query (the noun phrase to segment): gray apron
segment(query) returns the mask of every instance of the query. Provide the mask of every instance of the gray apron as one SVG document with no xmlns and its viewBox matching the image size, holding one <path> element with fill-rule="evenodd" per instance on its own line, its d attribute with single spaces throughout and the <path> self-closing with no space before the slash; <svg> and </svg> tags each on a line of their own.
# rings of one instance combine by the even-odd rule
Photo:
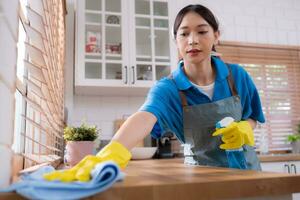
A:
<svg viewBox="0 0 300 200">
<path fill-rule="evenodd" d="M 229 167 L 225 150 L 220 149 L 219 147 L 222 143 L 221 136 L 212 136 L 212 134 L 215 130 L 216 123 L 226 117 L 233 117 L 237 122 L 241 120 L 242 116 L 242 109 L 240 99 L 237 93 L 231 73 L 230 67 L 228 65 L 229 73 L 227 79 L 231 92 L 232 96 L 221 100 L 209 103 L 188 106 L 186 97 L 183 91 L 179 91 L 183 108 L 183 120 L 185 144 L 184 145 L 185 163 L 195 165 L 205 165 L 221 167 Z M 247 169 L 257 170 L 261 170 L 260 163 L 255 152 L 253 147 L 244 144 L 243 148 L 245 157 L 247 164 Z"/>
</svg>

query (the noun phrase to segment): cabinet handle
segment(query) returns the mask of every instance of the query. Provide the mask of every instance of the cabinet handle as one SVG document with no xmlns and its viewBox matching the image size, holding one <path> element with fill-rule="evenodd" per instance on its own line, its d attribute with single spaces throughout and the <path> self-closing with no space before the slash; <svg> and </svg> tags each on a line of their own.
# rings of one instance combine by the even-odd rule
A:
<svg viewBox="0 0 300 200">
<path fill-rule="evenodd" d="M 136 83 L 135 82 L 135 73 L 134 66 L 132 66 L 132 71 L 133 73 L 132 76 L 133 74 L 132 79 L 132 84 Z"/>
<path fill-rule="evenodd" d="M 128 80 L 128 73 L 127 66 L 124 66 L 125 70 L 125 78 L 124 83 L 127 84 Z"/>
<path fill-rule="evenodd" d="M 285 164 L 284 167 L 287 168 L 288 173 L 290 173 L 290 166 L 287 164 Z"/>
<path fill-rule="evenodd" d="M 291 164 L 291 169 L 294 168 L 294 173 L 297 174 L 296 165 L 295 164 Z"/>
</svg>

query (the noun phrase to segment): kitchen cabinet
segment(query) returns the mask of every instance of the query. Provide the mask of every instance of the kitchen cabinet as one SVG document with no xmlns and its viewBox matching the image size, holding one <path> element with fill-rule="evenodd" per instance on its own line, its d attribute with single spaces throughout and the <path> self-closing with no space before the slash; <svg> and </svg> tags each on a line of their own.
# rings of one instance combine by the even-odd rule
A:
<svg viewBox="0 0 300 200">
<path fill-rule="evenodd" d="M 263 171 L 280 172 L 288 173 L 293 174 L 299 174 L 300 172 L 300 161 L 286 161 L 284 162 L 263 162 L 261 163 L 262 169 Z"/>
<path fill-rule="evenodd" d="M 76 19 L 76 43 L 75 52 L 76 59 L 75 70 L 75 93 L 87 93 L 100 95 L 109 94 L 145 94 L 150 87 L 158 80 L 170 73 L 170 65 L 171 61 L 170 54 L 169 19 L 168 0 L 163 0 L 77 0 Z"/>
</svg>

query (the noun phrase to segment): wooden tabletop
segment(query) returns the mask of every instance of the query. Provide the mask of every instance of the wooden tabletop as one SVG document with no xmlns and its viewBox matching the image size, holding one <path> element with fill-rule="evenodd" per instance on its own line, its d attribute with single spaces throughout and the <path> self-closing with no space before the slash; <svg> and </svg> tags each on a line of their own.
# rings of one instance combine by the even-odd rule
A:
<svg viewBox="0 0 300 200">
<path fill-rule="evenodd" d="M 246 170 L 237 170 L 225 168 L 221 168 L 200 166 L 192 166 L 183 164 L 183 159 L 154 159 L 148 160 L 131 161 L 125 170 L 126 176 L 124 180 L 115 184 L 110 189 L 86 199 L 113 200 L 182 200 L 196 200 L 206 199 L 204 200 L 228 198 L 230 199 L 235 198 L 237 199 L 248 197 L 271 196 L 280 196 L 288 194 L 300 192 L 300 175 L 295 175 L 283 173 L 262 172 Z M 25 199 L 15 193 L 7 193 L 5 194 L 0 194 L 0 199 Z"/>
<path fill-rule="evenodd" d="M 295 161 L 300 161 L 300 154 L 295 154 L 290 153 L 286 154 L 274 154 L 260 155 L 258 156 L 261 162 L 278 162 Z"/>
<path fill-rule="evenodd" d="M 300 192 L 300 175 L 293 175 L 281 173 L 263 172 L 244 170 L 237 170 L 225 168 L 221 168 L 200 166 L 191 166 L 183 164 L 183 159 L 154 159 L 150 160 L 130 161 L 129 165 L 124 171 L 126 175 L 125 179 L 121 182 L 116 183 L 113 187 L 104 192 L 88 199 L 116 199 L 120 200 L 139 199 L 148 200 L 187 199 L 209 199 L 232 198 L 282 195 Z"/>
</svg>

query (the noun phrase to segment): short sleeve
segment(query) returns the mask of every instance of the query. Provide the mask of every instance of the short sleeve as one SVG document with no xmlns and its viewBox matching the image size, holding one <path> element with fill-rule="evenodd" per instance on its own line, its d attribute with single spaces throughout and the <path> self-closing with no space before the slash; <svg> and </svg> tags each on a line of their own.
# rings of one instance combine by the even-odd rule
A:
<svg viewBox="0 0 300 200">
<path fill-rule="evenodd" d="M 183 125 L 181 104 L 180 104 L 178 91 L 172 80 L 168 79 L 169 78 L 164 78 L 156 83 L 150 90 L 147 96 L 146 100 L 139 110 L 140 111 L 144 111 L 152 113 L 157 119 L 157 121 L 153 128 L 151 132 L 152 137 L 156 138 L 160 138 L 163 134 L 167 132 L 171 132 L 175 134 L 179 140 L 183 141 Z"/>
</svg>

